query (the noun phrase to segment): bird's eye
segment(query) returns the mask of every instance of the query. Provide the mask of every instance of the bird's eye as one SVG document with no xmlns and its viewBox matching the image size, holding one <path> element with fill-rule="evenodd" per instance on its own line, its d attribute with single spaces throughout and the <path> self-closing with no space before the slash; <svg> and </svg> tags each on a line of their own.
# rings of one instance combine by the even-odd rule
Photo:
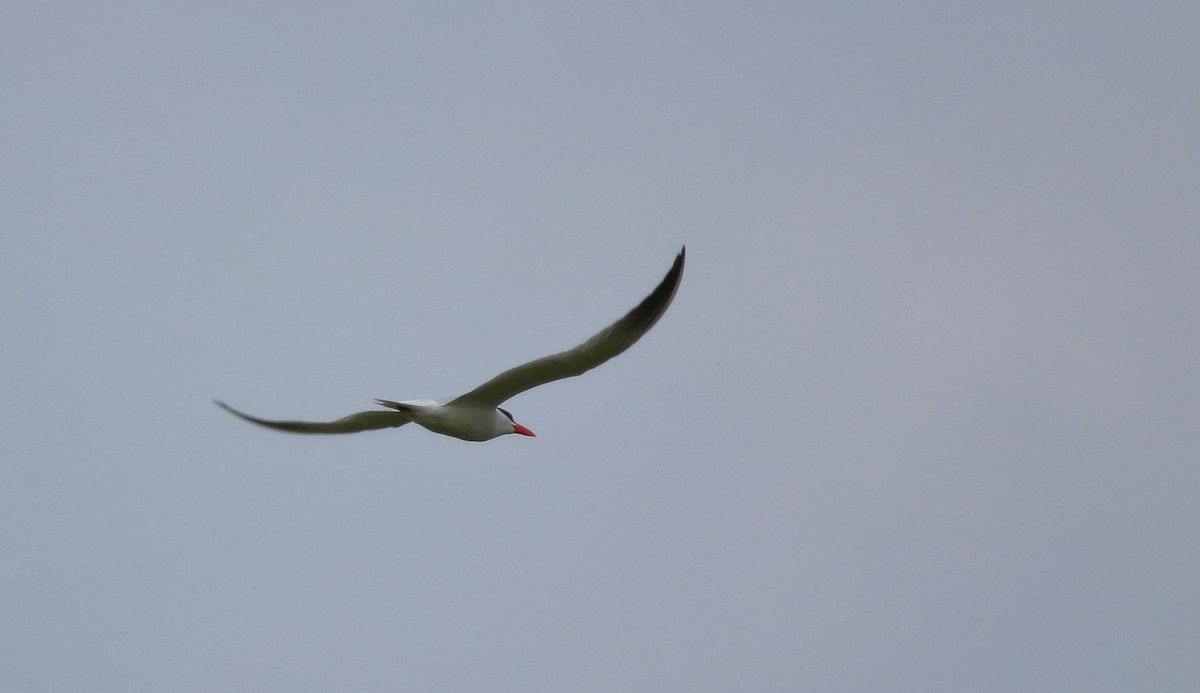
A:
<svg viewBox="0 0 1200 693">
<path fill-rule="evenodd" d="M 506 416 L 511 422 L 515 423 L 514 419 L 510 412 L 502 408 L 497 408 L 499 412 Z"/>
</svg>

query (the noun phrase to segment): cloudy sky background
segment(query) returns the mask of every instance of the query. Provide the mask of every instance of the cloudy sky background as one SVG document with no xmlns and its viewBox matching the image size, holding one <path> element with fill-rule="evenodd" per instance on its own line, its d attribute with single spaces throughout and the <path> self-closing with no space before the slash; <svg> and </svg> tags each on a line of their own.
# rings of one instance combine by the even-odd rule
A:
<svg viewBox="0 0 1200 693">
<path fill-rule="evenodd" d="M 80 3 L 48 1 L 0 9 L 0 565 L 0 690 L 1061 691 L 1193 690 L 1200 677 L 1200 364 L 1200 132 L 1200 12 L 1193 3 L 999 3 Z M 323 439 L 252 428 L 212 406 L 212 396 L 264 417 L 331 419 L 388 399 L 454 395 L 519 362 L 572 345 L 629 309 L 655 285 L 685 242 L 689 266 L 674 306 L 643 342 L 596 372 L 520 395 L 507 407 L 539 436 L 470 444 L 411 428 Z"/>
</svg>

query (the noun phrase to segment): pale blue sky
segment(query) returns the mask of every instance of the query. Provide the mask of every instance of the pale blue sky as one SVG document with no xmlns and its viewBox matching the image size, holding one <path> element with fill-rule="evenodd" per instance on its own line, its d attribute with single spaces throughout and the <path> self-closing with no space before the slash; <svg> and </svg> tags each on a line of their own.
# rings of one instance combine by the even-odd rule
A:
<svg viewBox="0 0 1200 693">
<path fill-rule="evenodd" d="M 1193 3 L 212 3 L 69 2 L 8 3 L 0 13 L 0 392 L 0 690 L 1004 691 L 1192 691 L 1200 680 L 1200 393 L 1200 232 L 1200 12 Z M 469 444 L 410 428 L 341 437 L 296 437 L 251 427 L 210 405 L 212 396 L 264 417 L 331 418 L 389 399 L 456 395 L 509 366 L 574 344 L 629 309 L 657 283 L 684 242 L 689 262 L 676 303 L 644 341 L 598 371 L 521 395 L 506 406 L 539 436 Z"/>
</svg>

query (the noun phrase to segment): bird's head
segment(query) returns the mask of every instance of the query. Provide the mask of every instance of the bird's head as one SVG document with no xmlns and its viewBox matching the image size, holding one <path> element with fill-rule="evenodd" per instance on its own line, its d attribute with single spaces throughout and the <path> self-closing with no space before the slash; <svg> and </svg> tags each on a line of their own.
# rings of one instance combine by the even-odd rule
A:
<svg viewBox="0 0 1200 693">
<path fill-rule="evenodd" d="M 536 437 L 534 433 L 523 425 L 515 422 L 511 413 L 506 410 L 501 408 L 497 408 L 497 411 L 505 417 L 512 427 L 511 433 L 523 435 L 532 437 Z"/>
</svg>

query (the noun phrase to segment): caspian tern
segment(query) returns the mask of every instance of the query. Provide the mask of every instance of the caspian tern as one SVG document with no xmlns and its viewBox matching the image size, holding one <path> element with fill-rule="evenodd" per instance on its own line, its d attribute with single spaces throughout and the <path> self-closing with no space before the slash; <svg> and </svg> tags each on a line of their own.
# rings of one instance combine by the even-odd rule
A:
<svg viewBox="0 0 1200 693">
<path fill-rule="evenodd" d="M 410 400 L 398 402 L 380 399 L 374 401 L 387 409 L 358 412 L 332 422 L 276 421 L 263 419 L 243 413 L 218 400 L 213 403 L 242 419 L 265 427 L 293 433 L 338 434 L 399 427 L 411 422 L 434 432 L 469 441 L 485 441 L 505 434 L 535 435 L 532 431 L 515 421 L 510 413 L 498 406 L 513 396 L 546 383 L 583 374 L 625 351 L 650 330 L 671 304 L 681 280 L 685 259 L 685 247 L 680 252 L 662 281 L 643 301 L 623 317 L 572 349 L 537 359 L 508 370 L 466 393 L 447 401 L 429 400 Z"/>
</svg>

